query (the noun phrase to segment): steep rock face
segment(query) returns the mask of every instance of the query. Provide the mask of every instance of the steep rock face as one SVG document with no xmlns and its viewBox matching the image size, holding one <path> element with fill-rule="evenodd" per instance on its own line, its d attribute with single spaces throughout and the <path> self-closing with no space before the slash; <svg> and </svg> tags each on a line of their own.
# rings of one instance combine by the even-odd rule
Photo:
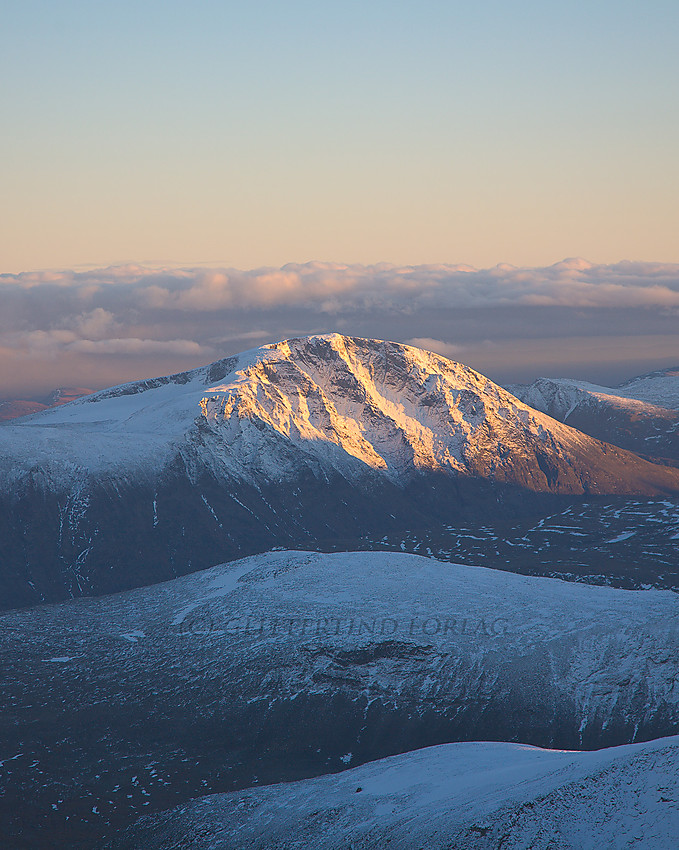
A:
<svg viewBox="0 0 679 850">
<path fill-rule="evenodd" d="M 590 438 L 525 405 L 477 372 L 428 352 L 393 343 L 343 337 L 335 334 L 276 343 L 193 371 L 115 387 L 0 427 L 0 607 L 10 607 L 92 593 L 103 593 L 160 580 L 271 547 L 389 532 L 403 524 L 422 527 L 490 513 L 495 519 L 544 504 L 546 499 L 591 494 L 655 494 L 679 491 L 679 472 L 646 462 L 632 454 Z"/>
<path fill-rule="evenodd" d="M 674 733 L 679 723 L 679 609 L 679 597 L 671 592 L 614 590 L 442 563 L 405 554 L 276 552 L 251 558 L 117 596 L 79 600 L 1 616 L 0 753 L 7 788 L 0 808 L 0 841 L 13 848 L 21 830 L 27 847 L 40 847 L 45 835 L 63 837 L 63 847 L 101 846 L 101 836 L 143 814 L 166 809 L 203 794 L 308 777 L 421 747 L 453 741 L 508 740 L 569 749 L 611 746 Z"/>
<path fill-rule="evenodd" d="M 655 487 L 676 487 L 679 477 L 652 469 L 635 458 L 587 438 L 528 407 L 474 370 L 431 353 L 401 345 L 332 335 L 284 342 L 264 349 L 265 354 L 236 373 L 235 379 L 215 387 L 200 401 L 207 426 L 237 455 L 243 477 L 252 476 L 254 470 L 267 477 L 292 472 L 276 463 L 281 436 L 317 461 L 323 471 L 337 471 L 355 478 L 374 468 L 396 482 L 406 481 L 419 471 L 437 471 L 490 479 L 497 483 L 512 483 L 538 492 L 607 493 L 649 492 Z M 274 456 L 270 469 L 263 465 Z"/>
</svg>

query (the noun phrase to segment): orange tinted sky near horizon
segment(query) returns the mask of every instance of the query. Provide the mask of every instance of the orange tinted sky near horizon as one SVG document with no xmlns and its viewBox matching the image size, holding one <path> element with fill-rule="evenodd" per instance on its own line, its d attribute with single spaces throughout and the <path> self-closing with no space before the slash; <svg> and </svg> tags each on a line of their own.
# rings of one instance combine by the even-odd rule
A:
<svg viewBox="0 0 679 850">
<path fill-rule="evenodd" d="M 93 4 L 78 0 L 3 3 L 0 64 L 6 84 L 0 96 L 5 131 L 0 136 L 0 273 L 130 262 L 251 268 L 317 260 L 353 263 L 468 263 L 482 269 L 503 262 L 521 266 L 548 265 L 571 255 L 606 264 L 621 259 L 676 262 L 679 120 L 674 104 L 679 62 L 676 46 L 679 6 L 673 2 L 506 2 L 342 3 L 207 2 L 191 5 L 175 0 Z"/>
</svg>

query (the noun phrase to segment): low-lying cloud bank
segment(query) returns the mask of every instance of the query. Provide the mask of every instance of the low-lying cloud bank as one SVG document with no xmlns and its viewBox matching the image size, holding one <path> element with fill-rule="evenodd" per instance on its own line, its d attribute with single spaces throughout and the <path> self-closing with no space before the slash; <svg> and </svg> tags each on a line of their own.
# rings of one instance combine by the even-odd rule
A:
<svg viewBox="0 0 679 850">
<path fill-rule="evenodd" d="M 519 268 L 503 265 L 483 271 L 460 265 L 393 266 L 385 264 L 370 266 L 315 263 L 245 271 L 230 269 L 152 269 L 129 265 L 89 271 L 49 271 L 0 276 L 0 357 L 3 363 L 0 396 L 31 397 L 61 384 L 97 386 L 192 367 L 225 355 L 288 336 L 330 331 L 406 341 L 468 363 L 499 380 L 528 380 L 546 372 L 612 381 L 645 369 L 679 363 L 679 264 L 621 262 L 613 265 L 596 265 L 572 258 L 545 268 Z"/>
</svg>

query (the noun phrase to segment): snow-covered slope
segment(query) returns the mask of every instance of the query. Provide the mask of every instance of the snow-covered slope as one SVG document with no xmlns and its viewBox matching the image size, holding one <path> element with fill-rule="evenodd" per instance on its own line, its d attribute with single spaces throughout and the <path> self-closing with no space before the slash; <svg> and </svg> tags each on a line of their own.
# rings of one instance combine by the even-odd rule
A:
<svg viewBox="0 0 679 850">
<path fill-rule="evenodd" d="M 283 341 L 189 372 L 109 389 L 0 427 L 0 607 L 52 600 L 85 593 L 102 593 L 166 578 L 227 559 L 277 546 L 384 533 L 407 522 L 424 527 L 442 519 L 491 513 L 496 519 L 547 504 L 544 495 L 679 493 L 679 470 L 668 469 L 591 438 L 531 408 L 473 370 L 431 353 L 393 343 L 331 335 Z"/>
<path fill-rule="evenodd" d="M 646 492 L 660 488 L 679 488 L 679 474 L 663 471 L 586 437 L 527 406 L 475 371 L 435 354 L 399 344 L 349 338 L 337 334 L 283 341 L 192 372 L 105 390 L 56 409 L 46 411 L 0 429 L 0 470 L 9 484 L 38 461 L 58 483 L 67 486 L 77 468 L 91 474 L 162 469 L 178 451 L 195 449 L 198 433 L 203 435 L 202 453 L 216 471 L 250 481 L 295 479 L 303 466 L 320 476 L 337 472 L 351 479 L 376 469 L 394 482 L 403 482 L 421 470 L 480 476 L 541 491 L 588 492 Z"/>
<path fill-rule="evenodd" d="M 540 378 L 529 385 L 512 385 L 507 388 L 527 404 L 598 439 L 610 442 L 633 451 L 679 463 L 679 369 L 669 369 L 635 378 L 615 388 L 611 388 L 565 378 Z"/>
<path fill-rule="evenodd" d="M 624 395 L 621 390 L 601 386 L 583 381 L 565 378 L 540 378 L 529 385 L 509 385 L 507 389 L 536 409 L 544 411 L 551 410 L 550 414 L 561 421 L 567 420 L 577 406 L 588 400 L 592 400 L 636 415 L 660 415 L 661 410 L 667 412 L 669 408 L 658 404 L 654 404 Z"/>
<path fill-rule="evenodd" d="M 679 366 L 656 371 L 633 378 L 623 383 L 616 388 L 616 394 L 629 398 L 633 398 L 656 406 L 679 410 Z"/>
<path fill-rule="evenodd" d="M 679 840 L 679 736 L 647 743 L 584 753 L 547 750 L 503 743 L 458 743 L 429 748 L 382 760 L 333 776 L 201 798 L 179 808 L 141 820 L 110 845 L 110 850 L 161 850 L 179 845 L 202 850 L 343 850 L 347 848 L 409 850 L 413 848 L 483 850 L 595 850 L 599 848 L 638 848 L 642 850 L 676 850 Z"/>
<path fill-rule="evenodd" d="M 409 750 L 452 741 L 511 740 L 559 748 L 603 747 L 674 733 L 679 725 L 679 595 L 665 591 L 626 591 L 442 563 L 406 554 L 273 552 L 123 594 L 7 613 L 0 617 L 0 752 L 6 792 L 0 803 L 0 844 L 23 829 L 27 843 L 47 830 L 68 836 L 72 848 L 78 835 L 103 835 L 145 813 L 171 808 L 195 796 L 319 775 Z"/>
<path fill-rule="evenodd" d="M 542 403 L 553 404 L 560 418 L 566 418 L 568 409 L 580 401 L 583 393 L 612 401 L 618 399 L 621 406 L 625 406 L 625 402 L 640 402 L 651 407 L 669 410 L 679 410 L 679 367 L 648 373 L 628 380 L 615 387 L 606 387 L 588 382 L 567 378 L 540 378 L 529 385 L 508 385 L 507 389 L 522 399 L 530 398 L 536 403 L 530 405 L 543 410 Z M 645 409 L 637 406 L 638 411 Z M 635 409 L 633 403 L 629 409 Z"/>
</svg>

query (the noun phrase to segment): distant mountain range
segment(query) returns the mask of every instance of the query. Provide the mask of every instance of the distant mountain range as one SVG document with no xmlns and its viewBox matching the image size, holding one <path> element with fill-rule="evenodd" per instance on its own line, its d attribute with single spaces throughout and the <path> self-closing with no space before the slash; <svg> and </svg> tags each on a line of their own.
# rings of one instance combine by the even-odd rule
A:
<svg viewBox="0 0 679 850">
<path fill-rule="evenodd" d="M 0 846 L 31 850 L 126 850 L 385 847 L 566 848 L 677 846 L 677 737 L 679 718 L 679 559 L 679 369 L 651 373 L 613 389 L 547 377 L 509 391 L 463 365 L 407 345 L 331 334 L 274 343 L 194 370 L 89 393 L 75 389 L 39 402 L 45 409 L 0 423 L 0 609 L 0 630 Z"/>
<path fill-rule="evenodd" d="M 0 401 L 0 422 L 6 421 L 40 412 L 49 408 L 62 405 L 91 393 L 90 389 L 75 387 L 62 387 L 54 390 L 46 396 L 36 399 L 29 400 L 19 399 L 11 399 Z"/>
<path fill-rule="evenodd" d="M 614 388 L 604 387 L 581 381 L 563 378 L 541 378 L 529 385 L 508 385 L 508 389 L 525 403 L 589 435 L 628 449 L 648 458 L 679 467 L 679 367 L 652 372 L 632 379 Z"/>
<path fill-rule="evenodd" d="M 259 348 L 193 371 L 120 385 L 0 426 L 0 585 L 3 608 L 111 591 L 165 579 L 274 546 L 313 546 L 320 541 L 355 540 L 408 527 L 428 528 L 487 517 L 494 522 L 555 507 L 581 497 L 665 496 L 679 493 L 679 472 L 587 435 L 531 407 L 475 371 L 430 352 L 394 343 L 332 335 L 288 340 Z"/>
</svg>

